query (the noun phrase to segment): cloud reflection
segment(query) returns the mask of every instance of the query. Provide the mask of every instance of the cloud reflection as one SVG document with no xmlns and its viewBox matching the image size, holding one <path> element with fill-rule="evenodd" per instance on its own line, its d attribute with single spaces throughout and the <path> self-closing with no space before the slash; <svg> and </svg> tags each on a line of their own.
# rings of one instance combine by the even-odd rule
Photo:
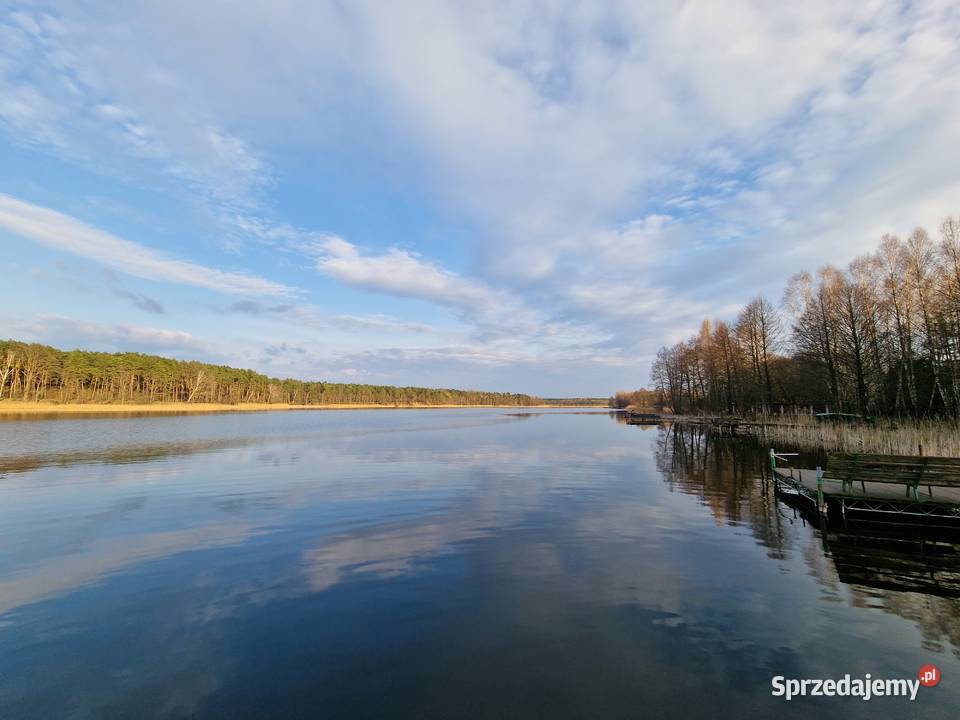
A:
<svg viewBox="0 0 960 720">
<path fill-rule="evenodd" d="M 0 615 L 22 606 L 50 598 L 104 581 L 110 576 L 145 562 L 168 557 L 178 553 L 226 547 L 239 544 L 251 538 L 258 530 L 252 525 L 239 525 L 205 527 L 119 537 L 99 538 L 74 553 L 56 556 L 40 562 L 6 579 L 0 579 Z"/>
</svg>

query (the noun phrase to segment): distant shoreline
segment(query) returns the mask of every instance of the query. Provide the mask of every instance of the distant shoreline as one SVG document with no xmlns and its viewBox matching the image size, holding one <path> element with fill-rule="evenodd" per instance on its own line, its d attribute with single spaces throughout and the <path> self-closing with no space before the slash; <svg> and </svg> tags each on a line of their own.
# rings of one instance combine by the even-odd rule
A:
<svg viewBox="0 0 960 720">
<path fill-rule="evenodd" d="M 295 410 L 388 409 L 449 409 L 496 408 L 518 410 L 552 408 L 599 408 L 603 406 L 584 405 L 580 406 L 552 404 L 532 405 L 503 405 L 417 404 L 325 404 L 295 405 L 280 403 L 245 403 L 235 404 L 174 402 L 168 403 L 59 403 L 48 401 L 5 401 L 0 401 L 0 417 L 14 415 L 67 415 L 136 413 L 141 414 L 184 414 L 281 411 Z"/>
</svg>

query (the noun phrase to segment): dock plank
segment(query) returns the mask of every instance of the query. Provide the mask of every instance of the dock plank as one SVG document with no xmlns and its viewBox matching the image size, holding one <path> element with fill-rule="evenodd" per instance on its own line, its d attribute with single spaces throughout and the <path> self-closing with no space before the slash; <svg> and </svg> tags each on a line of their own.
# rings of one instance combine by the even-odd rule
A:
<svg viewBox="0 0 960 720">
<path fill-rule="evenodd" d="M 831 479 L 827 470 L 824 478 L 823 487 L 825 495 L 904 501 L 906 493 L 905 485 L 865 481 L 861 487 L 860 481 L 856 481 L 844 492 L 842 480 Z M 775 471 L 779 477 L 796 481 L 809 491 L 816 493 L 817 489 L 816 469 L 777 467 Z M 960 488 L 934 486 L 932 498 L 921 480 L 920 502 L 944 502 L 960 504 Z"/>
</svg>

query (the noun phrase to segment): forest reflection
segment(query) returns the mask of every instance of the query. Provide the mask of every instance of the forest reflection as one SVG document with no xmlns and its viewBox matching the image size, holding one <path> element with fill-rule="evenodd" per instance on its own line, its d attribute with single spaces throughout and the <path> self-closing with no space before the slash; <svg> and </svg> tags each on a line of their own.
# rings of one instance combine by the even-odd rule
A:
<svg viewBox="0 0 960 720">
<path fill-rule="evenodd" d="M 259 441 L 255 438 L 231 438 L 225 439 L 119 446 L 105 449 L 85 450 L 77 450 L 62 453 L 11 455 L 0 455 L 0 477 L 7 473 L 23 473 L 45 467 L 70 467 L 75 465 L 101 463 L 110 464 L 146 463 L 169 457 L 216 452 L 251 445 Z"/>
</svg>

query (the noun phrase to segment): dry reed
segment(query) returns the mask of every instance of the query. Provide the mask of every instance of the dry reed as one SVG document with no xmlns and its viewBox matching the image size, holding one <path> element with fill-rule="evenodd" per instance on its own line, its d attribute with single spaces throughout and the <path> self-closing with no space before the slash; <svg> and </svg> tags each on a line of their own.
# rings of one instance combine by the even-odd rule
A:
<svg viewBox="0 0 960 720">
<path fill-rule="evenodd" d="M 873 424 L 852 424 L 821 422 L 807 416 L 777 416 L 759 419 L 750 428 L 752 433 L 767 440 L 777 449 L 797 448 L 822 449 L 826 451 L 904 455 L 920 455 L 940 457 L 960 457 L 960 423 L 948 420 L 907 420 L 895 422 L 880 420 Z"/>
</svg>

